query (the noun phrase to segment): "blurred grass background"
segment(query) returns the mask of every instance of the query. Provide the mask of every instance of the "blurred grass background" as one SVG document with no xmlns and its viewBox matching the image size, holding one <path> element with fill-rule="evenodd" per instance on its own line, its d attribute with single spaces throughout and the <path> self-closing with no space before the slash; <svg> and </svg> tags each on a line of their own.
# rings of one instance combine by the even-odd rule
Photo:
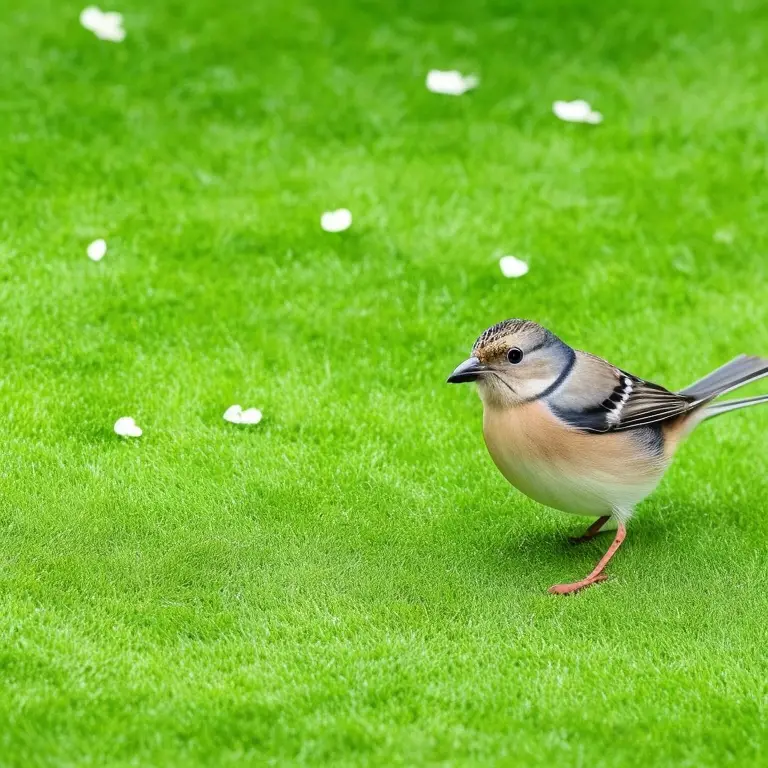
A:
<svg viewBox="0 0 768 768">
<path fill-rule="evenodd" d="M 0 408 L 3 429 L 0 495 L 0 763 L 7 765 L 372 765 L 761 766 L 766 747 L 767 409 L 735 414 L 707 425 L 689 441 L 662 487 L 639 511 L 607 583 L 571 599 L 552 599 L 545 587 L 586 574 L 607 542 L 573 550 L 565 541 L 585 523 L 544 509 L 509 488 L 481 445 L 479 401 L 470 390 L 442 385 L 484 327 L 509 316 L 535 318 L 571 343 L 672 388 L 685 385 L 740 352 L 768 353 L 768 201 L 765 142 L 768 134 L 768 10 L 760 2 L 435 2 L 164 0 L 120 3 L 128 36 L 120 46 L 100 41 L 77 24 L 81 5 L 49 0 L 5 0 L 0 10 Z M 431 67 L 478 73 L 480 88 L 458 99 L 427 93 L 423 79 Z M 606 118 L 601 126 L 563 124 L 550 114 L 553 99 L 587 98 Z M 266 419 L 255 429 L 236 429 L 220 418 L 232 402 L 261 407 Z M 339 236 L 319 230 L 322 210 L 350 207 L 354 226 Z M 529 276 L 505 281 L 496 261 L 505 252 L 530 261 Z M 140 441 L 120 442 L 111 424 L 129 414 L 146 430 Z M 85 258 L 86 245 L 106 237 L 110 250 L 99 265 Z"/>
</svg>

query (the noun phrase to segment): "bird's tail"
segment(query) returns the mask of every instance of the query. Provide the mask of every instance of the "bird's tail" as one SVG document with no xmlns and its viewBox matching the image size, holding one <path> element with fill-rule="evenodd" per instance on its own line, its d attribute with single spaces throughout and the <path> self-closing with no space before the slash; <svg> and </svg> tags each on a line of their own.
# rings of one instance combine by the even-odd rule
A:
<svg viewBox="0 0 768 768">
<path fill-rule="evenodd" d="M 695 401 L 702 404 L 733 390 L 768 376 L 768 359 L 755 356 L 740 355 L 740 356 L 709 374 L 705 377 L 686 388 L 681 390 L 680 394 L 690 397 Z"/>
<path fill-rule="evenodd" d="M 740 387 L 768 376 L 768 359 L 755 356 L 741 355 L 680 392 L 693 399 L 693 415 L 689 422 L 688 430 L 703 421 L 727 412 L 762 403 L 768 402 L 768 395 L 713 403 L 714 399 Z"/>
<path fill-rule="evenodd" d="M 726 401 L 710 405 L 704 408 L 702 414 L 702 421 L 722 414 L 730 411 L 764 403 L 768 403 L 768 395 L 764 395 L 743 399 Z"/>
</svg>

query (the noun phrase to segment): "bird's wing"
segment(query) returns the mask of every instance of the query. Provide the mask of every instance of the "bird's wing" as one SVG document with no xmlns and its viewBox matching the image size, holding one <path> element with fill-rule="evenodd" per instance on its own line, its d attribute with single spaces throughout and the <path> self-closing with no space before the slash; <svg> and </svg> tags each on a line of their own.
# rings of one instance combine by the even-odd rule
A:
<svg viewBox="0 0 768 768">
<path fill-rule="evenodd" d="M 601 432 L 618 431 L 640 427 L 673 418 L 691 409 L 696 402 L 695 398 L 673 392 L 621 370 L 601 358 L 582 352 L 577 352 L 576 363 L 572 372 L 562 386 L 547 398 L 548 405 L 557 416 L 572 427 L 589 432 Z"/>
</svg>

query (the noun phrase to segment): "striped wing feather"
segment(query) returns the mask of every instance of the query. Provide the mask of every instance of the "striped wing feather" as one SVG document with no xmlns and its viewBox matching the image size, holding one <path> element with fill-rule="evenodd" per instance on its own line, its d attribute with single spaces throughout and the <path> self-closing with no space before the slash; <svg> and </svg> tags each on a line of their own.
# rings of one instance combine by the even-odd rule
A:
<svg viewBox="0 0 768 768">
<path fill-rule="evenodd" d="M 679 415 L 691 409 L 696 402 L 695 398 L 688 395 L 672 392 L 660 386 L 641 379 L 617 368 L 601 358 L 582 352 L 578 352 L 575 370 L 561 390 L 553 395 L 548 401 L 550 408 L 561 418 L 572 426 L 584 431 L 593 432 L 621 431 L 653 424 Z"/>
</svg>

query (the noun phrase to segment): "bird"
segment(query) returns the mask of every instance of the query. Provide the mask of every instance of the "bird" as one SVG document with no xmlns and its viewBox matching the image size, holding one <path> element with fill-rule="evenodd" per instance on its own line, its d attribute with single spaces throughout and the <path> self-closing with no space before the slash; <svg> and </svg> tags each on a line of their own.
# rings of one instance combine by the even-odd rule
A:
<svg viewBox="0 0 768 768">
<path fill-rule="evenodd" d="M 639 503 L 654 491 L 670 465 L 677 448 L 698 425 L 714 416 L 768 402 L 768 395 L 714 402 L 716 398 L 768 375 L 768 358 L 742 354 L 681 391 L 672 391 L 634 375 L 593 354 L 573 349 L 555 334 L 533 321 L 511 318 L 490 327 L 478 337 L 467 360 L 460 364 L 446 380 L 453 384 L 475 382 L 483 407 L 483 436 L 491 458 L 502 475 L 522 493 L 542 504 L 564 512 L 597 518 L 575 542 L 588 541 L 602 531 L 616 529 L 614 540 L 590 574 L 575 582 L 552 585 L 548 592 L 559 595 L 571 594 L 607 579 L 605 568 L 626 537 L 626 526 Z"/>
</svg>

